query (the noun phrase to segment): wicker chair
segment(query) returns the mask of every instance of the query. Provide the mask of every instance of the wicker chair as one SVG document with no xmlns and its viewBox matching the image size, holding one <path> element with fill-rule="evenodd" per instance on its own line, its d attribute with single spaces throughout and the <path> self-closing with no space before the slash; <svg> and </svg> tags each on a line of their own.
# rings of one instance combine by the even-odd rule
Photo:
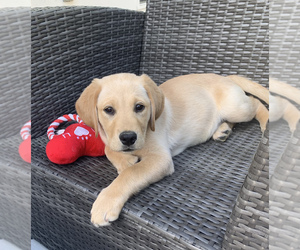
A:
<svg viewBox="0 0 300 250">
<path fill-rule="evenodd" d="M 74 103 L 84 88 L 95 78 L 119 72 L 146 73 L 159 84 L 172 77 L 184 74 L 210 72 L 221 74 L 239 74 L 244 75 L 267 86 L 268 80 L 268 48 L 266 35 L 268 27 L 267 7 L 264 2 L 242 1 L 238 3 L 181 1 L 166 1 L 150 0 L 145 13 L 117 9 L 84 7 L 33 9 L 32 16 L 32 119 L 34 126 L 32 132 L 32 236 L 50 249 L 221 249 L 234 249 L 243 246 L 256 249 L 268 247 L 268 132 L 262 136 L 258 125 L 255 121 L 236 125 L 234 132 L 225 143 L 207 142 L 189 149 L 174 158 L 175 173 L 148 187 L 130 199 L 122 210 L 120 218 L 109 227 L 97 228 L 91 225 L 89 212 L 97 194 L 117 176 L 117 172 L 105 157 L 82 157 L 72 164 L 65 166 L 50 163 L 45 154 L 45 147 L 48 140 L 46 134 L 48 125 L 60 115 L 75 112 Z"/>
<path fill-rule="evenodd" d="M 24 124 L 30 119 L 30 58 L 30 8 L 10 9 L 0 9 L 1 30 L 0 35 L 0 89 L 1 93 L 0 112 L 1 123 L 0 144 L 0 239 L 4 239 L 23 249 L 30 249 L 30 234 L 31 230 L 30 225 L 31 200 L 30 193 L 30 165 L 22 160 L 18 152 L 18 148 L 22 140 L 20 134 L 20 130 Z"/>
</svg>

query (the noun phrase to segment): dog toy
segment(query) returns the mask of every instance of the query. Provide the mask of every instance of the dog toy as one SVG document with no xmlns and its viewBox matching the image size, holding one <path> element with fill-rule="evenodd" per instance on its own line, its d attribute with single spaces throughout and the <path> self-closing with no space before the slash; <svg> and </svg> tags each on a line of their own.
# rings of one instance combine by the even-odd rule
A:
<svg viewBox="0 0 300 250">
<path fill-rule="evenodd" d="M 24 124 L 24 125 L 21 129 L 20 134 L 23 140 L 21 144 L 19 146 L 19 154 L 21 158 L 25 161 L 29 163 L 31 163 L 31 120 Z"/>
<path fill-rule="evenodd" d="M 78 115 L 72 114 L 64 115 L 60 117 L 56 120 L 48 127 L 47 134 L 50 141 L 48 143 L 46 147 L 46 153 L 49 160 L 57 164 L 69 164 L 75 161 L 82 156 L 101 156 L 105 155 L 105 145 L 101 139 L 100 136 L 96 137 L 95 132 L 92 128 L 84 124 Z M 74 121 L 78 122 L 69 126 L 60 134 L 55 134 L 55 131 L 63 122 Z"/>
</svg>

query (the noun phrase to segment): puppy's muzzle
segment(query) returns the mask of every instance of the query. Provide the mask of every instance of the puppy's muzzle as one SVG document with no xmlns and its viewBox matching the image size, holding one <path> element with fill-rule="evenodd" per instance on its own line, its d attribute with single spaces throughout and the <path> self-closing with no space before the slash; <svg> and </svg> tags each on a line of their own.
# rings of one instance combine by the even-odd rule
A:
<svg viewBox="0 0 300 250">
<path fill-rule="evenodd" d="M 126 131 L 122 132 L 119 136 L 119 138 L 123 145 L 126 146 L 130 147 L 131 146 L 136 142 L 137 138 L 137 134 L 135 132 L 131 131 Z"/>
</svg>

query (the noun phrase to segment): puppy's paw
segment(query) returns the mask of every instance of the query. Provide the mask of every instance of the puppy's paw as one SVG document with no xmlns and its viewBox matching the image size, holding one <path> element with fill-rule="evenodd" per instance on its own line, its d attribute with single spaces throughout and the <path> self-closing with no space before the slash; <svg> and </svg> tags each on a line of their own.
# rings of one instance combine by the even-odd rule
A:
<svg viewBox="0 0 300 250">
<path fill-rule="evenodd" d="M 223 123 L 217 130 L 213 135 L 213 139 L 216 141 L 222 142 L 226 141 L 228 137 L 229 137 L 232 132 L 232 130 L 230 126 L 226 123 Z"/>
<path fill-rule="evenodd" d="M 138 161 L 139 163 L 139 157 L 134 155 L 126 155 L 125 159 L 123 160 L 125 160 L 124 164 L 125 168 L 129 167 L 137 163 Z"/>
<path fill-rule="evenodd" d="M 130 167 L 139 162 L 139 157 L 134 155 L 124 155 L 122 159 L 121 160 L 120 164 L 116 165 L 116 167 L 119 175 L 123 170 L 124 170 L 129 167 Z"/>
<path fill-rule="evenodd" d="M 119 215 L 124 204 L 123 199 L 120 197 L 113 195 L 113 192 L 110 191 L 108 186 L 108 188 L 102 190 L 100 194 L 98 196 L 92 207 L 91 214 L 91 222 L 97 227 L 110 225 L 110 223 L 118 219 Z"/>
</svg>

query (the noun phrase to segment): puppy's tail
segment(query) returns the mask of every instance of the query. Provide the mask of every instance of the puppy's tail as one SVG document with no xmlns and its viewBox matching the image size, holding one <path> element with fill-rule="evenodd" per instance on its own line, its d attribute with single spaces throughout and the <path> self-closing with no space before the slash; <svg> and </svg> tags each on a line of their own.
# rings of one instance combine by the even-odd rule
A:
<svg viewBox="0 0 300 250">
<path fill-rule="evenodd" d="M 262 100 L 268 104 L 269 104 L 269 90 L 261 85 L 257 83 L 243 77 L 236 75 L 231 75 L 226 77 L 229 78 L 235 83 L 239 86 L 246 92 L 251 94 L 257 97 Z"/>
<path fill-rule="evenodd" d="M 278 81 L 274 79 L 270 78 L 270 92 L 283 96 L 297 103 L 298 104 L 300 104 L 300 90 L 284 82 Z"/>
</svg>

